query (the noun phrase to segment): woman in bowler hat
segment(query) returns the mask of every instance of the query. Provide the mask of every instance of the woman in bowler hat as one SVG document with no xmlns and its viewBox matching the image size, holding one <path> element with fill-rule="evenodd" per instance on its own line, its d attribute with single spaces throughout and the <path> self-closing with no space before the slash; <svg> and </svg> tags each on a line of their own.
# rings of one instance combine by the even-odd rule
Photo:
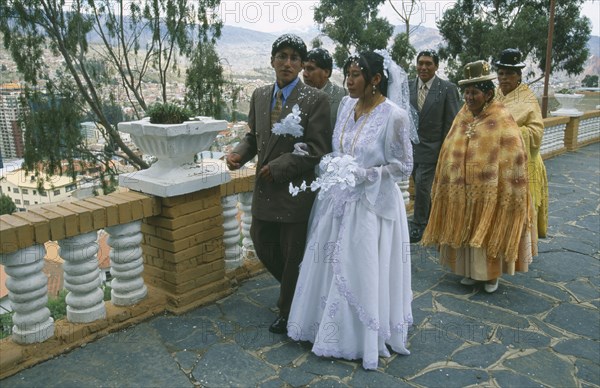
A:
<svg viewBox="0 0 600 388">
<path fill-rule="evenodd" d="M 496 99 L 504 104 L 518 124 L 528 155 L 528 171 L 529 185 L 533 206 L 535 212 L 532 225 L 537 230 L 536 237 L 546 237 L 548 218 L 548 181 L 545 167 L 540 152 L 544 130 L 543 116 L 537 98 L 526 84 L 522 83 L 522 69 L 526 66 L 521 60 L 521 52 L 516 49 L 507 49 L 501 52 L 499 59 L 495 63 L 499 86 L 496 91 Z"/>
<path fill-rule="evenodd" d="M 439 247 L 441 263 L 463 278 L 459 283 L 469 286 L 483 281 L 485 292 L 492 293 L 497 290 L 499 277 L 504 273 L 511 275 L 518 271 L 526 272 L 538 248 L 531 243 L 530 213 L 530 196 L 527 181 L 527 156 L 519 128 L 511 115 L 500 102 L 494 100 L 495 86 L 491 79 L 497 78 L 490 71 L 490 65 L 484 61 L 475 61 L 464 66 L 464 79 L 458 83 L 463 90 L 465 104 L 457 115 L 442 147 L 432 189 L 432 205 L 430 217 L 421 242 L 425 245 L 435 245 Z"/>
</svg>

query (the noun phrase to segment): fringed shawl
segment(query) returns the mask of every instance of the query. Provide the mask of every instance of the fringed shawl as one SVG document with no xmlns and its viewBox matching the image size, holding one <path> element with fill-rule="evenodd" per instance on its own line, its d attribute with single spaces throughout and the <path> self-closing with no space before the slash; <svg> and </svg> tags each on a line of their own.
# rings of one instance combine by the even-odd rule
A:
<svg viewBox="0 0 600 388">
<path fill-rule="evenodd" d="M 548 202 L 547 182 L 543 161 L 540 155 L 540 149 L 544 132 L 544 125 L 540 107 L 537 98 L 526 84 L 522 83 L 511 92 L 506 95 L 503 94 L 500 88 L 496 88 L 496 99 L 504 104 L 506 108 L 512 115 L 520 129 L 528 156 L 528 161 L 529 187 L 532 198 L 533 205 L 537 208 L 541 205 L 542 201 Z"/>
<path fill-rule="evenodd" d="M 517 261 L 520 236 L 528 232 L 530 203 L 527 179 L 527 156 L 518 126 L 510 114 L 501 103 L 494 101 L 475 118 L 465 105 L 457 115 L 440 153 L 432 189 L 432 205 L 429 221 L 422 240 L 423 245 L 444 244 L 454 248 L 467 247 L 485 248 L 489 258 L 503 257 L 507 261 Z M 470 125 L 473 133 L 470 139 L 465 135 Z"/>
</svg>

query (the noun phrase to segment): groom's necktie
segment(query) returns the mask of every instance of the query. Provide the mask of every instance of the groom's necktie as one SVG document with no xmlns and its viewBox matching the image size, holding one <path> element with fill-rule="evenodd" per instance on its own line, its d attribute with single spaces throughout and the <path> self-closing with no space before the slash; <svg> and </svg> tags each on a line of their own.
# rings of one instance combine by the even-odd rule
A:
<svg viewBox="0 0 600 388">
<path fill-rule="evenodd" d="M 418 98 L 418 104 L 419 112 L 422 108 L 424 103 L 427 96 L 427 89 L 428 89 L 426 84 L 423 84 L 420 89 L 419 91 Z"/>
<path fill-rule="evenodd" d="M 276 95 L 275 105 L 274 106 L 271 112 L 271 126 L 273 126 L 277 121 L 281 113 L 282 107 L 282 90 L 279 90 Z"/>
</svg>

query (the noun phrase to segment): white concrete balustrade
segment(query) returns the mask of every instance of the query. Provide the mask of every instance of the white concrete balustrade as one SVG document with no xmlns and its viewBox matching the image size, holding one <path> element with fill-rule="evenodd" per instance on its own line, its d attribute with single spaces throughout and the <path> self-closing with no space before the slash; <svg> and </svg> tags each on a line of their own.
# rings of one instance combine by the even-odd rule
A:
<svg viewBox="0 0 600 388">
<path fill-rule="evenodd" d="M 600 137 L 600 116 L 595 116 L 597 117 L 592 117 L 581 120 L 579 124 L 578 136 L 577 138 L 578 142 L 583 143 L 587 142 L 593 139 Z"/>
<path fill-rule="evenodd" d="M 398 187 L 400 188 L 403 200 L 405 205 L 408 205 L 410 200 L 409 187 L 409 180 L 408 178 L 397 182 Z"/>
<path fill-rule="evenodd" d="M 253 192 L 243 192 L 238 194 L 239 196 L 239 208 L 242 213 L 241 216 L 241 232 L 243 237 L 242 242 L 242 256 L 246 259 L 255 259 L 257 258 L 252 240 L 250 236 L 250 231 L 252 216 L 251 211 L 251 207 L 253 195 Z"/>
<path fill-rule="evenodd" d="M 545 128 L 540 151 L 542 155 L 551 153 L 559 150 L 564 147 L 564 135 L 566 127 L 566 124 L 559 124 L 557 125 L 549 126 Z"/>
<path fill-rule="evenodd" d="M 145 285 L 142 276 L 143 268 L 143 262 L 142 249 L 140 245 L 143 239 L 143 235 L 141 229 L 141 221 L 135 221 L 130 223 L 108 227 L 104 230 L 110 235 L 106 243 L 112 248 L 109 255 L 110 259 L 111 267 L 110 271 L 113 278 L 111 282 L 111 300 L 114 305 L 119 306 L 127 306 L 132 305 L 146 297 L 148 291 Z"/>
<path fill-rule="evenodd" d="M 238 211 L 238 195 L 236 194 L 222 197 L 221 202 L 223 209 L 223 222 L 224 232 L 223 241 L 225 248 L 225 269 L 230 270 L 239 267 L 243 261 L 241 254 L 241 248 L 239 244 L 240 236 L 240 224 L 237 219 Z"/>
<path fill-rule="evenodd" d="M 103 299 L 103 294 L 97 256 L 98 249 L 97 232 L 93 231 L 59 241 L 59 255 L 64 259 L 64 285 L 69 292 L 66 297 L 67 309 L 67 318 L 70 322 L 79 323 L 86 323 L 105 318 L 106 311 Z"/>
<path fill-rule="evenodd" d="M 12 339 L 15 343 L 28 344 L 42 342 L 53 336 L 54 332 L 54 322 L 47 307 L 48 295 L 47 278 L 43 272 L 45 250 L 42 245 L 37 244 L 13 253 L 0 255 L 0 264 L 4 265 L 7 276 L 6 285 L 9 292 L 9 299 L 14 312 L 13 318 Z"/>
<path fill-rule="evenodd" d="M 6 283 L 9 293 L 9 299 L 14 310 L 12 336 L 13 342 L 26 344 L 46 341 L 54 335 L 54 322 L 47 307 L 48 298 L 47 277 L 43 272 L 45 251 L 44 245 L 36 244 L 12 253 L 0 255 L 0 263 L 5 266 L 8 277 Z M 97 230 L 58 241 L 59 254 L 64 260 L 64 285 L 68 293 L 66 298 L 67 308 L 67 320 L 74 323 L 87 323 L 106 318 L 106 312 L 97 255 L 98 251 Z M 130 306 L 145 298 L 148 292 L 142 276 L 144 268 L 141 244 L 143 239 L 141 220 L 103 228 L 109 235 L 107 242 L 111 249 L 109 254 L 111 265 L 111 303 L 116 306 Z M 253 246 L 249 234 L 251 218 L 251 210 L 252 192 L 222 197 L 224 225 L 224 240 L 226 268 L 230 270 L 239 267 L 245 258 L 255 258 Z M 243 234 L 243 248 L 240 244 L 240 239 Z M 243 213 L 238 217 L 240 209 Z"/>
</svg>

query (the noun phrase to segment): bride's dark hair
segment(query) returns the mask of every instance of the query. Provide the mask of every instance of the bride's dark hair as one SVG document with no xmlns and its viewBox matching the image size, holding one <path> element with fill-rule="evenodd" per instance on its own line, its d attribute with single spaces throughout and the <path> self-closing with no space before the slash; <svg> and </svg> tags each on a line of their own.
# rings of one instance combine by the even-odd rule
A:
<svg viewBox="0 0 600 388">
<path fill-rule="evenodd" d="M 346 61 L 343 67 L 344 83 L 345 84 L 349 69 L 350 66 L 354 63 L 358 64 L 365 80 L 366 86 L 369 85 L 374 75 L 378 73 L 381 75 L 381 81 L 379 85 L 379 91 L 387 98 L 388 79 L 384 73 L 383 56 L 371 51 L 367 52 L 363 52 L 357 55 L 350 56 Z"/>
</svg>

